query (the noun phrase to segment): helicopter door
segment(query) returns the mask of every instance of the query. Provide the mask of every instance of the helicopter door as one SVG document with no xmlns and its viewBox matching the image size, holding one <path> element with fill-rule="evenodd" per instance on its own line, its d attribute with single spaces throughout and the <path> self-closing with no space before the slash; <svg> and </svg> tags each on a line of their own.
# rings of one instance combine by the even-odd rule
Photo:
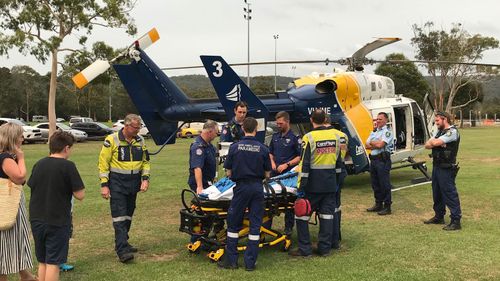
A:
<svg viewBox="0 0 500 281">
<path fill-rule="evenodd" d="M 411 149 L 411 137 L 413 134 L 413 128 L 411 114 L 409 105 L 405 105 L 403 106 L 393 107 L 394 113 L 393 125 L 395 129 L 394 133 L 395 145 L 395 149 L 396 151 L 400 150 Z"/>
<path fill-rule="evenodd" d="M 428 137 L 427 134 L 426 125 L 425 123 L 426 121 L 422 113 L 422 112 L 416 102 L 412 102 L 411 104 L 413 120 L 413 146 L 415 147 L 423 145 Z"/>
</svg>

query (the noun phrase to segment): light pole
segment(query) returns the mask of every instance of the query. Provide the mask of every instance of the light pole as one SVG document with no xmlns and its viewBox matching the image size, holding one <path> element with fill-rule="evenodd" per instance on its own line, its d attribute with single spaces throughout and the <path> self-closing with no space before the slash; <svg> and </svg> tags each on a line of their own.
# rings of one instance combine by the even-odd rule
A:
<svg viewBox="0 0 500 281">
<path fill-rule="evenodd" d="M 472 127 L 472 110 L 469 110 L 469 119 L 470 127 Z"/>
<path fill-rule="evenodd" d="M 295 74 L 296 66 L 292 66 L 292 74 L 293 72 L 292 78 L 295 78 Z"/>
<path fill-rule="evenodd" d="M 250 87 L 250 40 L 250 26 L 251 14 L 252 10 L 250 9 L 250 5 L 252 5 L 246 1 L 248 0 L 244 0 L 244 1 L 247 6 L 248 7 L 244 7 L 244 13 L 245 11 L 244 17 L 246 21 L 247 19 L 247 64 L 248 62 L 247 69 L 247 86 Z"/>
<path fill-rule="evenodd" d="M 275 41 L 275 67 L 274 84 L 274 92 L 277 92 L 277 63 L 276 65 L 277 59 L 277 43 L 279 36 L 279 34 L 275 34 L 277 35 L 273 35 L 273 37 Z"/>
</svg>

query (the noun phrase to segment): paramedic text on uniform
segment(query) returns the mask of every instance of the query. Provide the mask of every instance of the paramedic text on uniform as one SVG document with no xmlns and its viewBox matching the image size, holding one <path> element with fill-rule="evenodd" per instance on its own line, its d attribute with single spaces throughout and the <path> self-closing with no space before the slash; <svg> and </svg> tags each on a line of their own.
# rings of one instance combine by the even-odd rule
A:
<svg viewBox="0 0 500 281">
<path fill-rule="evenodd" d="M 381 112 L 377 115 L 376 124 L 377 127 L 369 136 L 366 143 L 366 149 L 371 149 L 370 158 L 370 172 L 372 188 L 374 192 L 375 201 L 375 205 L 367 209 L 368 212 L 376 212 L 380 215 L 387 215 L 391 214 L 391 206 L 392 202 L 390 176 L 391 165 L 392 165 L 390 156 L 393 149 L 394 138 L 391 129 L 387 126 L 388 116 L 385 112 Z"/>
<path fill-rule="evenodd" d="M 450 118 L 448 114 L 444 112 L 437 112 L 435 118 L 435 123 L 438 129 L 436 136 L 427 141 L 425 145 L 426 149 L 432 149 L 433 165 L 432 179 L 433 207 L 435 214 L 431 219 L 424 221 L 425 224 L 444 224 L 444 216 L 446 212 L 446 205 L 450 210 L 450 214 L 451 222 L 442 229 L 447 230 L 457 230 L 461 229 L 461 209 L 459 197 L 455 182 L 456 176 L 459 168 L 456 162 L 457 153 L 459 148 L 460 138 L 459 132 L 455 126 L 450 125 Z"/>
<path fill-rule="evenodd" d="M 141 128 L 141 119 L 138 115 L 130 114 L 125 117 L 125 126 L 117 132 L 106 137 L 99 156 L 99 175 L 101 183 L 101 196 L 106 199 L 110 198 L 110 203 L 113 225 L 115 232 L 115 250 L 121 262 L 126 262 L 132 260 L 137 249 L 133 247 L 128 243 L 129 233 L 136 204 L 137 193 L 140 191 L 144 192 L 148 190 L 149 186 L 150 169 L 149 156 L 144 140 L 138 133 Z"/>
<path fill-rule="evenodd" d="M 298 187 L 304 194 L 304 198 L 310 202 L 311 210 L 317 212 L 320 225 L 318 239 L 317 254 L 321 256 L 326 256 L 331 253 L 333 236 L 334 220 L 334 214 L 336 206 L 337 175 L 336 170 L 337 159 L 341 156 L 339 146 L 340 140 L 333 130 L 324 126 L 326 116 L 324 111 L 320 109 L 316 109 L 312 114 L 310 119 L 313 127 L 313 130 L 305 135 L 302 140 L 302 147 L 303 145 L 301 160 L 299 164 L 300 169 L 299 174 Z M 290 256 L 300 256 L 307 257 L 312 254 L 312 246 L 310 236 L 308 223 L 310 219 L 310 214 L 299 216 L 295 215 L 298 238 L 298 249 L 290 252 Z"/>
<path fill-rule="evenodd" d="M 246 117 L 248 110 L 248 105 L 244 101 L 240 101 L 235 104 L 234 109 L 234 116 L 224 127 L 223 125 L 222 131 L 220 137 L 220 142 L 236 142 L 242 139 L 244 135 L 244 133 L 242 129 L 242 125 L 243 121 Z"/>
<path fill-rule="evenodd" d="M 219 263 L 220 267 L 228 269 L 234 269 L 238 267 L 238 253 L 237 246 L 239 234 L 247 207 L 248 209 L 248 218 L 250 222 L 247 247 L 244 255 L 244 259 L 246 270 L 250 271 L 255 269 L 255 265 L 258 253 L 260 237 L 260 229 L 264 212 L 264 196 L 262 179 L 270 177 L 271 165 L 268 148 L 259 142 L 255 137 L 257 130 L 257 122 L 253 117 L 248 117 L 243 122 L 243 128 L 245 135 L 240 141 L 231 145 L 224 165 L 228 177 L 236 183 L 234 190 L 234 195 L 229 207 L 227 218 L 227 222 L 228 226 L 227 230 L 226 251 L 224 255 L 224 260 Z"/>
</svg>

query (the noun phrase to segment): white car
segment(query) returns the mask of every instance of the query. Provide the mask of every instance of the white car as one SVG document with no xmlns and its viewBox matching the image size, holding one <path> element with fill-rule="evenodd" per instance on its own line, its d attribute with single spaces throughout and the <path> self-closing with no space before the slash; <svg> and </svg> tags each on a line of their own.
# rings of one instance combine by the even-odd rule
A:
<svg viewBox="0 0 500 281">
<path fill-rule="evenodd" d="M 85 141 L 88 137 L 86 132 L 79 130 L 73 129 L 67 125 L 62 123 L 56 123 L 56 126 L 57 130 L 67 131 L 68 132 L 73 135 L 78 142 Z M 47 139 L 49 134 L 49 123 L 41 123 L 34 126 L 34 127 L 39 128 L 43 138 Z"/>
<path fill-rule="evenodd" d="M 31 143 L 42 140 L 42 136 L 40 130 L 40 129 L 27 125 L 21 121 L 16 119 L 8 118 L 0 118 L 0 125 L 6 123 L 13 123 L 22 126 L 23 130 L 23 133 L 24 141 L 28 143 Z"/>
<path fill-rule="evenodd" d="M 71 126 L 76 123 L 83 122 L 93 122 L 95 121 L 91 118 L 87 117 L 73 117 L 71 118 L 70 118 L 69 122 L 69 126 Z"/>
<path fill-rule="evenodd" d="M 122 119 L 118 120 L 114 123 L 112 127 L 112 130 L 117 131 L 124 127 L 124 120 Z M 149 135 L 149 131 L 144 123 L 142 123 L 142 127 L 139 132 L 138 134 L 144 137 L 148 137 Z"/>
</svg>

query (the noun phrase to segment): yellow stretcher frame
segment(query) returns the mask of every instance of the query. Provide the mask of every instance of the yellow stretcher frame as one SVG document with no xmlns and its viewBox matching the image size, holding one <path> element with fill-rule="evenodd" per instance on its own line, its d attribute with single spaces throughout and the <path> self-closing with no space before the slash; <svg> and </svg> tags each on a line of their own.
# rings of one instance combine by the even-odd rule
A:
<svg viewBox="0 0 500 281">
<path fill-rule="evenodd" d="M 260 229 L 261 241 L 258 248 L 271 247 L 282 245 L 282 251 L 288 251 L 290 248 L 292 243 L 289 236 L 273 229 L 262 226 Z M 224 232 L 224 237 L 214 241 L 213 238 L 204 237 L 197 241 L 186 245 L 187 248 L 190 253 L 197 253 L 201 251 L 203 241 L 213 245 L 218 245 L 216 249 L 208 252 L 207 257 L 213 262 L 219 261 L 224 254 L 225 250 L 225 236 L 226 228 L 222 228 L 219 232 Z M 181 210 L 181 214 L 185 210 L 189 212 L 205 214 L 208 216 L 212 216 L 218 220 L 225 220 L 227 217 L 227 212 L 224 208 L 212 207 L 206 207 L 199 204 L 192 204 L 189 209 L 187 208 Z M 266 206 L 265 211 L 265 215 L 263 218 L 263 224 L 271 220 L 274 216 L 278 216 L 287 210 L 293 208 L 293 202 L 288 202 L 288 206 Z M 242 228 L 239 232 L 239 237 L 240 239 L 248 236 L 250 221 L 245 217 L 242 224 Z M 246 245 L 238 245 L 237 251 L 246 251 Z M 196 198 L 195 202 L 200 201 L 196 194 L 192 193 Z M 184 190 L 183 192 L 183 201 L 184 199 Z M 199 233 L 190 233 L 194 235 Z M 181 231 L 186 232 L 182 228 Z M 181 226 L 182 224 L 182 217 L 181 219 Z M 190 190 L 185 190 L 190 192 Z"/>
</svg>

